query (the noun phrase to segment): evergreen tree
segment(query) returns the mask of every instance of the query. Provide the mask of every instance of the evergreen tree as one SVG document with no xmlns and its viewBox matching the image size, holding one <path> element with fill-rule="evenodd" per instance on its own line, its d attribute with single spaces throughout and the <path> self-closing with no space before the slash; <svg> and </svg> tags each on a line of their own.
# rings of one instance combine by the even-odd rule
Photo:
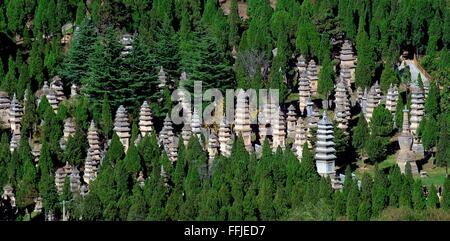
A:
<svg viewBox="0 0 450 241">
<path fill-rule="evenodd" d="M 372 213 L 374 217 L 378 216 L 385 207 L 387 203 L 388 192 L 387 192 L 386 188 L 388 185 L 388 183 L 384 173 L 380 170 L 379 169 L 377 163 L 375 166 L 375 173 L 373 186 L 372 193 Z"/>
<path fill-rule="evenodd" d="M 0 87 L 3 90 L 11 94 L 12 94 L 15 89 L 16 77 L 16 67 L 15 62 L 12 56 L 10 56 L 8 60 L 8 71 L 2 81 Z"/>
<path fill-rule="evenodd" d="M 386 63 L 382 72 L 380 80 L 380 85 L 383 92 L 386 93 L 390 85 L 398 85 L 399 83 L 396 73 L 394 70 L 393 65 L 392 63 Z"/>
<path fill-rule="evenodd" d="M 450 179 L 448 178 L 446 178 L 444 184 L 442 192 L 442 198 L 441 207 L 446 211 L 448 211 L 450 208 Z"/>
<path fill-rule="evenodd" d="M 318 179 L 319 178 L 317 173 L 314 161 L 314 157 L 310 150 L 309 149 L 307 143 L 305 143 L 303 147 L 301 163 L 300 164 L 299 175 L 300 179 L 307 183 L 309 183 Z"/>
<path fill-rule="evenodd" d="M 90 192 L 86 197 L 83 202 L 82 207 L 82 214 L 83 220 L 90 221 L 94 221 L 103 219 L 102 218 L 102 209 L 99 197 L 94 193 Z"/>
<path fill-rule="evenodd" d="M 357 186 L 355 182 L 352 186 L 347 198 L 347 203 L 346 214 L 348 219 L 354 221 L 356 221 L 358 213 L 359 205 L 358 205 L 360 202 L 359 191 Z"/>
<path fill-rule="evenodd" d="M 69 49 L 67 55 L 64 59 L 59 74 L 66 83 L 71 84 L 75 84 L 79 85 L 82 80 L 88 76 L 88 71 L 91 65 L 88 60 L 94 51 L 95 43 L 97 39 L 97 35 L 95 27 L 93 22 L 87 18 L 84 18 L 80 25 L 74 33 L 74 36 Z"/>
<path fill-rule="evenodd" d="M 430 189 L 427 199 L 427 208 L 430 209 L 434 209 L 438 207 L 439 205 L 439 198 L 438 198 L 436 189 L 433 184 L 429 189 Z"/>
<path fill-rule="evenodd" d="M 241 22 L 238 10 L 238 4 L 237 0 L 232 0 L 230 6 L 230 13 L 228 16 L 228 31 L 229 29 L 228 36 L 228 40 L 230 48 L 237 47 L 237 46 L 239 42 L 239 29 Z"/>
<path fill-rule="evenodd" d="M 113 128 L 113 124 L 112 115 L 107 93 L 105 93 L 103 98 L 101 116 L 101 120 L 100 122 L 101 130 L 104 136 L 107 138 L 111 136 L 111 132 Z"/>
<path fill-rule="evenodd" d="M 353 132 L 352 137 L 352 146 L 356 149 L 361 153 L 364 151 L 364 148 L 368 139 L 369 135 L 368 126 L 367 122 L 362 112 L 359 116 L 357 126 L 354 127 L 352 131 Z"/>
<path fill-rule="evenodd" d="M 356 44 L 357 53 L 358 57 L 358 64 L 356 68 L 356 86 L 361 88 L 370 87 L 372 83 L 372 78 L 374 77 L 375 63 L 375 57 L 373 52 L 373 48 L 371 44 L 368 36 L 365 30 L 363 25 L 359 25 L 358 34 Z"/>
<path fill-rule="evenodd" d="M 332 63 L 328 56 L 326 56 L 322 63 L 322 67 L 319 74 L 318 88 L 318 92 L 321 94 L 328 100 L 329 96 L 333 90 L 334 86 L 334 84 L 335 74 L 333 68 Z"/>
<path fill-rule="evenodd" d="M 399 199 L 400 193 L 402 189 L 402 177 L 398 165 L 394 165 L 390 170 L 389 177 L 388 175 L 390 185 L 389 186 L 389 205 L 391 206 L 398 207 L 399 203 Z"/>
<path fill-rule="evenodd" d="M 399 129 L 402 127 L 403 121 L 403 113 L 404 105 L 402 96 L 399 92 L 398 98 L 395 115 L 395 124 L 398 130 Z"/>
<path fill-rule="evenodd" d="M 392 114 L 382 105 L 378 105 L 374 110 L 373 115 L 370 122 L 370 137 L 365 145 L 365 150 L 368 155 L 370 160 L 374 161 L 383 160 L 386 156 L 387 146 L 390 141 L 390 135 L 392 131 Z"/>
<path fill-rule="evenodd" d="M 63 159 L 63 163 L 67 162 L 72 165 L 76 166 L 80 166 L 84 161 L 86 153 L 87 147 L 85 140 L 86 140 L 84 135 L 78 127 L 74 135 L 75 136 L 70 136 L 66 145 L 66 149 L 64 151 Z"/>
<path fill-rule="evenodd" d="M 450 135 L 448 126 L 449 114 L 447 113 L 442 113 L 440 119 L 440 125 L 439 138 L 436 147 L 436 162 L 438 166 L 445 166 L 447 167 L 450 163 L 450 139 Z"/>
<path fill-rule="evenodd" d="M 425 209 L 426 205 L 426 201 L 422 190 L 422 183 L 419 178 L 418 180 L 415 181 L 414 184 L 412 188 L 412 198 L 413 206 L 415 210 L 421 210 Z"/>
<path fill-rule="evenodd" d="M 135 184 L 133 188 L 133 193 L 131 197 L 130 196 L 131 201 L 131 205 L 128 214 L 127 221 L 141 221 L 145 220 L 147 209 L 145 201 L 142 192 L 141 187 L 138 186 L 140 185 Z"/>
</svg>

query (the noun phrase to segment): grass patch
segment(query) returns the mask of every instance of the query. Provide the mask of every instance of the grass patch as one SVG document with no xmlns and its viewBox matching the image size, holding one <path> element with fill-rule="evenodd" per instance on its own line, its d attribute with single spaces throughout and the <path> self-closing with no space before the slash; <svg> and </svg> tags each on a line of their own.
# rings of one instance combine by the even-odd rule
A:
<svg viewBox="0 0 450 241">
<path fill-rule="evenodd" d="M 445 180 L 446 174 L 446 172 L 445 167 L 435 167 L 437 168 L 423 169 L 427 172 L 428 176 L 426 177 L 421 178 L 423 186 L 424 185 L 429 186 L 433 185 L 436 186 L 436 185 L 443 186 Z"/>
</svg>

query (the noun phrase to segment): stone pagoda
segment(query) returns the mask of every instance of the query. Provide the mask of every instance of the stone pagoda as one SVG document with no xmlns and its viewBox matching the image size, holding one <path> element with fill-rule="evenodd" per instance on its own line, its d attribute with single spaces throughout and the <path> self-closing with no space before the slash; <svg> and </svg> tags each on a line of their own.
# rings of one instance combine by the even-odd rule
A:
<svg viewBox="0 0 450 241">
<path fill-rule="evenodd" d="M 288 108 L 287 119 L 286 117 L 287 131 L 287 137 L 291 138 L 295 138 L 295 133 L 297 118 L 295 106 L 291 105 Z"/>
<path fill-rule="evenodd" d="M 174 138 L 172 138 L 172 139 L 168 145 L 167 152 L 169 160 L 173 163 L 175 163 L 177 161 L 178 155 L 178 147 L 175 141 L 174 142 Z"/>
<path fill-rule="evenodd" d="M 420 139 L 417 134 L 417 130 L 424 115 L 424 106 L 425 100 L 424 91 L 418 84 L 416 80 L 411 86 L 411 115 L 410 120 L 411 124 L 410 128 L 414 138 L 412 149 L 416 154 L 416 158 L 420 159 L 424 158 L 424 148 L 422 143 Z"/>
<path fill-rule="evenodd" d="M 88 154 L 97 166 L 100 164 L 101 158 L 101 145 L 99 136 L 98 131 L 93 120 L 92 120 L 90 124 L 90 126 L 87 133 L 87 137 L 89 146 L 87 155 Z"/>
<path fill-rule="evenodd" d="M 74 98 L 78 96 L 78 89 L 79 89 L 77 85 L 73 84 L 71 86 L 70 92 L 71 90 L 70 94 L 70 98 Z"/>
<path fill-rule="evenodd" d="M 270 133 L 269 129 L 270 121 L 270 110 L 271 112 L 270 106 L 266 103 L 262 105 L 263 106 L 259 109 L 258 118 L 258 122 L 259 140 L 261 145 L 269 134 Z"/>
<path fill-rule="evenodd" d="M 322 176 L 327 176 L 335 174 L 335 159 L 336 159 L 334 146 L 335 146 L 333 139 L 333 124 L 329 119 L 326 112 L 324 110 L 322 118 L 318 123 L 317 137 L 315 158 L 316 160 L 316 165 L 318 173 Z"/>
<path fill-rule="evenodd" d="M 301 72 L 299 80 L 299 109 L 301 114 L 304 113 L 307 106 L 308 99 L 311 97 L 311 88 L 309 80 L 307 75 L 305 71 L 303 72 Z"/>
<path fill-rule="evenodd" d="M 197 108 L 194 107 L 193 114 L 192 113 L 191 128 L 192 134 L 196 135 L 199 140 L 201 140 L 201 125 L 202 125 L 201 121 Z"/>
<path fill-rule="evenodd" d="M 241 135 L 243 139 L 245 147 L 249 151 L 253 150 L 252 149 L 251 136 L 250 116 L 247 96 L 244 90 L 240 89 L 237 95 L 236 109 L 235 116 L 235 123 L 234 130 L 236 134 L 237 135 Z"/>
<path fill-rule="evenodd" d="M 128 115 L 126 109 L 121 105 L 120 105 L 116 112 L 116 114 L 114 122 L 114 127 L 113 129 L 118 136 L 120 140 L 124 147 L 124 151 L 126 152 L 127 151 L 129 146 L 130 132 L 130 124 L 128 119 Z"/>
<path fill-rule="evenodd" d="M 12 136 L 10 144 L 10 151 L 13 152 L 18 146 L 19 141 L 20 143 L 21 126 L 21 122 L 23 114 L 23 109 L 21 105 L 16 98 L 16 97 L 15 93 L 11 102 L 10 101 L 9 116 L 9 120 Z"/>
<path fill-rule="evenodd" d="M 307 67 L 306 60 L 304 56 L 302 55 L 300 55 L 297 59 L 297 65 L 296 63 L 297 71 L 299 74 L 306 71 Z"/>
<path fill-rule="evenodd" d="M 352 76 L 351 71 L 348 67 L 345 67 L 340 70 L 340 77 L 339 75 L 340 80 L 344 81 L 345 84 L 347 88 L 351 89 L 351 85 L 353 81 L 353 80 Z"/>
<path fill-rule="evenodd" d="M 277 111 L 277 115 L 273 115 L 272 120 L 273 125 L 272 131 L 273 129 L 272 138 L 272 148 L 275 152 L 277 148 L 280 147 L 284 149 L 286 145 L 285 141 L 286 137 L 286 126 L 285 119 L 280 107 L 279 107 Z"/>
<path fill-rule="evenodd" d="M 378 82 L 376 82 L 370 89 L 368 94 L 367 97 L 367 102 L 365 110 L 365 117 L 367 122 L 369 123 L 373 113 L 373 111 L 381 102 L 382 97 L 381 94 L 381 90 L 379 87 Z M 364 96 L 363 99 L 364 101 Z"/>
<path fill-rule="evenodd" d="M 306 122 L 300 117 L 299 117 L 297 121 L 297 122 L 295 130 L 295 139 L 293 145 L 293 151 L 294 151 L 296 155 L 298 160 L 300 161 L 302 157 L 302 153 L 304 144 L 307 143 L 307 130 L 308 130 Z"/>
<path fill-rule="evenodd" d="M 167 149 L 168 149 L 169 145 L 174 137 L 172 122 L 170 118 L 167 113 L 165 120 L 164 118 L 163 127 L 160 133 L 160 140 L 162 143 L 164 148 Z"/>
<path fill-rule="evenodd" d="M 212 131 L 211 132 L 209 135 L 207 149 L 209 157 L 210 162 L 217 156 L 218 152 L 219 144 L 217 135 Z M 210 167 L 213 165 L 209 165 Z"/>
<path fill-rule="evenodd" d="M 335 119 L 338 123 L 338 127 L 346 131 L 348 128 L 348 122 L 349 122 L 351 118 L 350 107 L 350 100 L 349 102 L 346 86 L 343 80 L 341 79 L 337 84 L 335 90 Z"/>
<path fill-rule="evenodd" d="M 49 88 L 47 81 L 44 81 L 44 86 L 43 84 L 42 92 L 46 97 L 54 112 L 56 113 L 57 111 L 59 102 L 56 95 L 54 90 Z"/>
<path fill-rule="evenodd" d="M 58 195 L 59 194 L 63 194 L 63 190 L 64 186 L 65 178 L 67 175 L 64 170 L 63 168 L 58 168 L 55 173 L 55 183 Z"/>
<path fill-rule="evenodd" d="M 90 155 L 87 155 L 84 166 L 84 173 L 83 178 L 84 182 L 88 184 L 96 178 L 97 174 L 97 167 L 96 163 L 92 158 Z"/>
<path fill-rule="evenodd" d="M 345 40 L 341 48 L 340 55 L 339 54 L 340 64 L 340 69 L 348 69 L 350 72 L 351 78 L 351 82 L 349 83 L 353 83 L 355 80 L 355 71 L 356 67 L 355 66 L 356 58 L 353 51 L 351 43 L 347 40 Z"/>
<path fill-rule="evenodd" d="M 152 112 L 149 106 L 147 101 L 144 101 L 140 109 L 139 120 L 139 129 L 142 136 L 143 137 L 144 137 L 152 132 L 153 128 L 152 116 Z"/>
<path fill-rule="evenodd" d="M 3 188 L 3 194 L 1 196 L 2 199 L 5 200 L 10 200 L 11 207 L 15 208 L 16 206 L 16 201 L 13 187 L 9 184 L 6 184 Z"/>
<path fill-rule="evenodd" d="M 219 147 L 221 155 L 226 156 L 226 157 L 230 156 L 231 152 L 232 145 L 231 144 L 232 140 L 231 139 L 231 131 L 229 126 L 225 118 L 224 117 L 220 124 L 219 133 Z"/>
<path fill-rule="evenodd" d="M 190 122 L 186 121 L 183 126 L 181 133 L 181 135 L 183 142 L 183 143 L 186 148 L 192 135 L 191 126 L 190 127 Z"/>
<path fill-rule="evenodd" d="M 73 137 L 76 131 L 75 123 L 73 119 L 72 118 L 68 118 L 64 121 L 63 136 L 60 142 L 61 149 L 63 149 L 64 150 L 68 141 L 69 137 Z"/>
<path fill-rule="evenodd" d="M 413 141 L 413 136 L 410 129 L 409 122 L 408 109 L 405 108 L 403 111 L 403 116 L 402 131 L 398 138 L 398 141 L 400 148 L 399 152 L 397 154 L 397 163 L 400 168 L 401 172 L 404 173 L 406 164 L 410 162 L 411 169 L 413 174 L 418 174 L 418 169 L 417 165 L 415 161 L 416 159 L 416 155 L 412 149 Z"/>
<path fill-rule="evenodd" d="M 394 117 L 395 115 L 399 95 L 397 86 L 391 84 L 388 90 L 386 98 L 386 109 L 387 109 L 391 112 Z"/>
<path fill-rule="evenodd" d="M 50 84 L 50 89 L 53 90 L 54 93 L 58 102 L 64 101 L 66 98 L 64 93 L 63 84 L 61 81 L 61 78 L 58 76 L 54 76 L 56 77 L 53 77 L 52 81 Z"/>
<path fill-rule="evenodd" d="M 168 80 L 167 74 L 164 70 L 162 66 L 161 65 L 158 75 L 158 79 L 159 81 L 158 88 L 160 91 L 161 92 L 163 91 L 167 84 L 167 78 Z"/>
<path fill-rule="evenodd" d="M 81 184 L 80 177 L 80 173 L 76 167 L 74 167 L 71 174 L 70 175 L 70 189 L 72 193 L 80 192 Z"/>
<path fill-rule="evenodd" d="M 0 92 L 0 123 L 1 123 L 3 128 L 8 128 L 9 126 L 8 122 L 9 120 L 9 110 L 11 101 L 10 100 L 7 92 L 1 91 Z"/>
<path fill-rule="evenodd" d="M 307 73 L 307 77 L 310 83 L 311 96 L 312 95 L 317 95 L 318 81 L 319 72 L 318 74 L 318 68 L 314 60 L 310 60 L 309 64 L 308 62 Z"/>
</svg>

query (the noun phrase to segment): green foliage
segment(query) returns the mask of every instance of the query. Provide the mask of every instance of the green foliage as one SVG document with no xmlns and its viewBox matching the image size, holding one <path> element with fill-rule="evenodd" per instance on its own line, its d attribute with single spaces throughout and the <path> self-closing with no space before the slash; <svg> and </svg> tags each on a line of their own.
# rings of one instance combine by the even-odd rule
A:
<svg viewBox="0 0 450 241">
<path fill-rule="evenodd" d="M 111 136 L 111 134 L 113 127 L 113 123 L 111 110 L 110 105 L 108 99 L 108 95 L 105 93 L 103 98 L 101 116 L 100 126 L 101 128 L 102 134 L 107 138 Z"/>
<path fill-rule="evenodd" d="M 365 147 L 369 136 L 368 125 L 366 120 L 362 112 L 359 116 L 357 126 L 354 127 L 352 131 L 353 132 L 352 137 L 352 146 L 357 149 L 360 153 L 364 151 L 364 147 Z"/>
<path fill-rule="evenodd" d="M 85 136 L 80 129 L 78 127 L 74 135 L 69 137 L 68 141 L 67 142 L 63 157 L 63 163 L 67 162 L 72 165 L 77 166 L 81 166 L 85 159 L 87 147 L 86 138 Z"/>
<path fill-rule="evenodd" d="M 328 56 L 323 60 L 321 71 L 320 69 L 318 87 L 318 92 L 323 95 L 328 99 L 328 98 L 332 91 L 334 87 L 335 71 L 334 73 L 333 67 L 331 61 Z"/>
</svg>

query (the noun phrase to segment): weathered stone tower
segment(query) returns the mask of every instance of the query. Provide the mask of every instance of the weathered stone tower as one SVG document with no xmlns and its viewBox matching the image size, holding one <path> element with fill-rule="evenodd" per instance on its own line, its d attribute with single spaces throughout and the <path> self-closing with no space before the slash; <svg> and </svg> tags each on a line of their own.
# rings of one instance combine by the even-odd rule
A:
<svg viewBox="0 0 450 241">
<path fill-rule="evenodd" d="M 326 113 L 324 110 L 322 118 L 318 123 L 317 138 L 315 160 L 316 158 L 316 165 L 318 173 L 322 176 L 326 176 L 330 175 L 335 174 L 335 159 L 336 159 L 334 146 L 333 135 L 333 126 Z"/>
<path fill-rule="evenodd" d="M 144 137 L 152 132 L 153 128 L 152 115 L 152 113 L 147 101 L 144 101 L 140 109 L 139 120 L 139 129 L 141 133 L 142 137 Z"/>
<path fill-rule="evenodd" d="M 120 105 L 116 113 L 113 130 L 115 131 L 124 147 L 125 152 L 127 151 L 129 146 L 130 130 L 130 124 L 128 119 L 128 115 L 126 109 L 121 105 Z"/>
</svg>

